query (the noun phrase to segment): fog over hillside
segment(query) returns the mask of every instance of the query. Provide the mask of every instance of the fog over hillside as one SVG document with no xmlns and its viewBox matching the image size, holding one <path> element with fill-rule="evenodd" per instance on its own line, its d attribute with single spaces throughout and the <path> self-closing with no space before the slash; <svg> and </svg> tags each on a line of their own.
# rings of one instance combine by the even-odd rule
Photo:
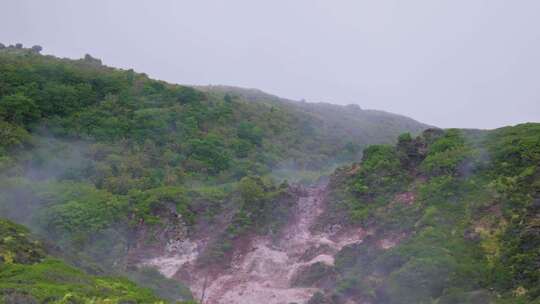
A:
<svg viewBox="0 0 540 304">
<path fill-rule="evenodd" d="M 0 275 L 0 304 L 540 304 L 540 58 L 540 3 L 533 1 L 474 0 L 468 1 L 372 1 L 280 0 L 264 2 L 243 0 L 71 1 L 6 0 L 0 2 Z"/>
</svg>

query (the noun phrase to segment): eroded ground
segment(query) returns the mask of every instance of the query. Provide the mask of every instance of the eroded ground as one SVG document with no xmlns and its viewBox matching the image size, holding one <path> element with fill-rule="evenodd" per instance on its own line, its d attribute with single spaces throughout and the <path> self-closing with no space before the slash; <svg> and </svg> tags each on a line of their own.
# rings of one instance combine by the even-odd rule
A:
<svg viewBox="0 0 540 304">
<path fill-rule="evenodd" d="M 277 239 L 264 236 L 253 237 L 250 241 L 249 248 L 235 253 L 230 267 L 218 273 L 213 273 L 210 278 L 206 270 L 198 269 L 194 266 L 197 258 L 203 251 L 206 244 L 206 240 L 182 240 L 169 243 L 164 253 L 143 261 L 144 264 L 153 266 L 169 277 L 188 272 L 190 279 L 188 283 L 196 299 L 206 304 L 232 304 L 265 303 L 272 304 L 305 303 L 319 289 L 311 287 L 295 287 L 299 284 L 293 284 L 294 279 L 300 271 L 308 266 L 318 262 L 330 265 L 334 264 L 334 255 L 345 246 L 362 240 L 366 232 L 360 228 L 344 231 L 337 225 L 324 232 L 315 232 L 312 228 L 324 210 L 327 183 L 305 188 L 297 203 L 294 216 Z"/>
</svg>

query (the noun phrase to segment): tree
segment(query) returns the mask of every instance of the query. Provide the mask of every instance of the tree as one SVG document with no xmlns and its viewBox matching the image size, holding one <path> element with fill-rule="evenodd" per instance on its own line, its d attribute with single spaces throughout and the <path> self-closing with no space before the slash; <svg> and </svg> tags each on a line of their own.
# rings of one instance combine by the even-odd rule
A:
<svg viewBox="0 0 540 304">
<path fill-rule="evenodd" d="M 2 153 L 2 149 L 8 149 L 14 147 L 20 146 L 28 142 L 30 138 L 30 136 L 28 132 L 22 128 L 4 121 L 0 120 L 0 156 Z"/>
<path fill-rule="evenodd" d="M 202 162 L 207 165 L 212 173 L 217 173 L 226 169 L 229 168 L 231 159 L 229 153 L 225 148 L 222 139 L 216 135 L 210 134 L 206 138 L 200 139 L 193 139 L 189 141 L 190 150 L 189 157 Z"/>
<path fill-rule="evenodd" d="M 0 117 L 7 121 L 15 124 L 24 125 L 31 123 L 35 121 L 40 117 L 40 113 L 39 109 L 33 100 L 22 94 L 19 93 L 11 95 L 5 96 L 0 100 Z"/>
<path fill-rule="evenodd" d="M 264 198 L 264 194 L 265 192 L 260 180 L 261 179 L 246 176 L 241 179 L 238 186 L 241 196 L 244 202 L 247 206 L 251 206 L 255 204 Z"/>
<path fill-rule="evenodd" d="M 248 122 L 243 122 L 239 124 L 237 132 L 238 137 L 242 139 L 246 140 L 252 143 L 252 144 L 259 145 L 262 143 L 262 129 L 258 127 L 252 123 Z"/>
<path fill-rule="evenodd" d="M 89 54 L 85 54 L 84 59 L 84 61 L 92 64 L 99 65 L 99 66 L 102 65 L 102 61 L 99 59 L 93 57 Z"/>
<path fill-rule="evenodd" d="M 32 46 L 31 50 L 36 53 L 40 53 L 41 52 L 43 48 L 42 47 L 38 45 L 33 45 L 35 46 Z"/>
<path fill-rule="evenodd" d="M 44 115 L 45 116 L 64 115 L 69 114 L 80 108 L 82 100 L 79 95 L 80 91 L 77 87 L 70 85 L 52 82 L 48 82 L 44 87 L 37 101 Z"/>
</svg>

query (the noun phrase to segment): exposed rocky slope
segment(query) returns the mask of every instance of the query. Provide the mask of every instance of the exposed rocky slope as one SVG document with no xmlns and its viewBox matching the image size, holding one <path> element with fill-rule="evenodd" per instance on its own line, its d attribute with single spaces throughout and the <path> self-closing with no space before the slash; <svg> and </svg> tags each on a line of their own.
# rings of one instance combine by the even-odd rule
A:
<svg viewBox="0 0 540 304">
<path fill-rule="evenodd" d="M 322 183 L 306 188 L 298 186 L 295 192 L 299 193 L 297 202 L 293 210 L 294 214 L 277 237 L 254 235 L 245 238 L 243 246 L 233 250 L 233 258 L 230 264 L 218 270 L 208 269 L 202 265 L 199 269 L 196 264 L 197 257 L 202 256 L 205 248 L 205 241 L 184 239 L 173 244 L 174 240 L 166 245 L 162 254 L 139 262 L 156 267 L 166 276 L 184 279 L 189 275 L 184 282 L 190 286 L 195 297 L 204 303 L 213 304 L 251 303 L 258 302 L 277 304 L 296 302 L 305 304 L 322 285 L 324 281 L 332 278 L 319 277 L 321 286 L 307 287 L 302 281 L 302 276 L 314 266 L 334 266 L 334 255 L 345 246 L 362 241 L 366 233 L 362 228 L 345 230 L 337 224 L 326 231 L 315 231 L 315 224 L 324 211 L 326 199 L 327 183 Z"/>
</svg>

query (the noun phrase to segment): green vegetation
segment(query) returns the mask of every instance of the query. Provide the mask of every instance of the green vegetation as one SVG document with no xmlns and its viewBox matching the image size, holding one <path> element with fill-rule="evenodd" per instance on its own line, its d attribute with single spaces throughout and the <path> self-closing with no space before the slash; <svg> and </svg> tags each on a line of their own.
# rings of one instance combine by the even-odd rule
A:
<svg viewBox="0 0 540 304">
<path fill-rule="evenodd" d="M 43 245 L 37 240 L 33 239 L 28 230 L 23 227 L 4 220 L 0 220 L 0 303 L 100 303 L 165 303 L 165 300 L 156 297 L 151 290 L 138 287 L 132 282 L 119 277 L 97 276 L 92 276 L 47 255 Z"/>
<path fill-rule="evenodd" d="M 0 261 L 4 264 L 32 264 L 40 261 L 44 259 L 46 254 L 42 245 L 37 240 L 32 240 L 29 236 L 29 230 L 24 227 L 5 220 L 0 220 L 0 236 L 3 236 L 0 240 Z"/>
<path fill-rule="evenodd" d="M 372 143 L 390 141 L 403 129 L 418 133 L 424 126 L 407 118 L 389 114 L 355 109 L 354 121 L 343 120 L 339 117 L 351 112 L 338 106 L 316 105 L 309 107 L 297 102 L 276 100 L 273 96 L 262 95 L 261 102 L 246 101 L 245 91 L 239 90 L 224 94 L 219 90 L 211 89 L 206 93 L 190 87 L 169 84 L 149 79 L 146 75 L 106 67 L 89 55 L 80 60 L 70 60 L 41 55 L 29 49 L 7 48 L 0 51 L 0 117 L 7 128 L 22 128 L 37 136 L 54 136 L 61 139 L 81 140 L 89 143 L 97 172 L 87 172 L 82 178 L 91 179 L 97 185 L 111 184 L 107 190 L 116 193 L 124 193 L 131 189 L 145 189 L 161 185 L 178 185 L 190 180 L 221 182 L 238 179 L 249 174 L 265 175 L 281 165 L 318 170 L 333 163 L 357 159 L 362 146 Z M 1 144 L 5 150 L 15 149 L 25 136 L 22 132 L 10 132 L 10 143 Z M 331 119 L 322 118 L 321 113 L 330 110 L 337 112 Z M 360 130 L 369 137 L 357 138 L 350 129 Z M 141 162 L 136 168 L 134 162 Z"/>
<path fill-rule="evenodd" d="M 328 214 L 321 225 L 361 225 L 375 232 L 360 244 L 345 247 L 337 256 L 335 266 L 317 264 L 298 278 L 298 285 L 324 284 L 326 293 L 317 293 L 309 303 L 342 303 L 348 298 L 384 303 L 540 303 L 540 124 L 526 124 L 490 131 L 430 129 L 415 137 L 425 126 L 404 117 L 355 107 L 289 101 L 257 91 L 226 87 L 189 87 L 153 80 L 143 74 L 106 67 L 89 54 L 79 61 L 39 55 L 41 48 L 6 47 L 0 50 L 0 216 L 28 225 L 45 242 L 37 242 L 25 228 L 4 220 L 0 221 L 0 303 L 156 303 L 191 298 L 186 288 L 150 269 L 134 269 L 125 254 L 142 242 L 160 242 L 159 233 L 173 226 L 187 235 L 218 226 L 220 234 L 200 262 L 228 264 L 232 248 L 253 234 L 276 235 L 290 215 L 295 199 L 284 179 L 310 181 L 340 165 L 361 160 L 360 164 L 338 168 L 331 178 Z M 145 289 L 120 276 L 129 278 Z"/>
<path fill-rule="evenodd" d="M 340 279 L 330 297 L 337 303 L 347 298 L 369 299 L 377 303 L 540 303 L 540 270 L 537 266 L 540 262 L 540 124 L 525 124 L 491 131 L 429 130 L 414 140 L 410 135 L 400 136 L 397 146 L 372 146 L 366 150 L 362 164 L 338 170 L 332 179 L 332 191 L 330 195 L 334 212 L 327 221 L 347 221 L 351 225 L 362 224 L 374 230 L 376 235 L 368 237 L 362 244 L 347 247 L 338 254 L 336 264 Z M 393 240 L 396 245 L 386 249 L 379 243 L 384 239 Z"/>
<path fill-rule="evenodd" d="M 216 257 L 228 254 L 227 246 L 250 232 L 275 233 L 286 219 L 292 199 L 286 190 L 286 184 L 279 186 L 268 177 L 277 171 L 280 179 L 289 178 L 288 172 L 302 170 L 301 178 L 314 179 L 337 164 L 360 158 L 360 147 L 373 143 L 390 141 L 402 131 L 419 132 L 426 126 L 404 117 L 354 109 L 363 119 L 341 120 L 347 112 L 337 106 L 319 105 L 309 109 L 299 102 L 277 100 L 269 94 L 254 102 L 239 89 L 233 92 L 176 85 L 154 80 L 144 74 L 103 66 L 100 60 L 88 55 L 79 60 L 62 59 L 40 54 L 41 46 L 26 49 L 20 46 L 0 48 L 0 215 L 25 224 L 50 243 L 55 255 L 90 273 L 109 276 L 124 275 L 151 289 L 167 300 L 185 297 L 185 290 L 162 277 L 144 270 L 132 272 L 126 253 L 137 244 L 144 231 L 152 231 L 144 242 L 159 242 L 158 232 L 173 224 L 190 234 L 229 216 L 233 219 L 217 242 Z M 22 276 L 41 276 L 32 264 L 17 267 Z M 48 257 L 42 268 L 68 267 Z M 79 276 L 91 281 L 83 272 L 73 270 L 70 274 L 76 282 Z M 59 287 L 52 293 L 55 297 L 76 287 Z M 330 110 L 336 112 L 331 119 L 321 119 L 320 113 Z M 356 137 L 351 129 L 360 130 L 368 136 Z M 45 293 L 34 295 L 42 302 Z M 36 283 L 45 277 L 33 277 Z"/>
</svg>

